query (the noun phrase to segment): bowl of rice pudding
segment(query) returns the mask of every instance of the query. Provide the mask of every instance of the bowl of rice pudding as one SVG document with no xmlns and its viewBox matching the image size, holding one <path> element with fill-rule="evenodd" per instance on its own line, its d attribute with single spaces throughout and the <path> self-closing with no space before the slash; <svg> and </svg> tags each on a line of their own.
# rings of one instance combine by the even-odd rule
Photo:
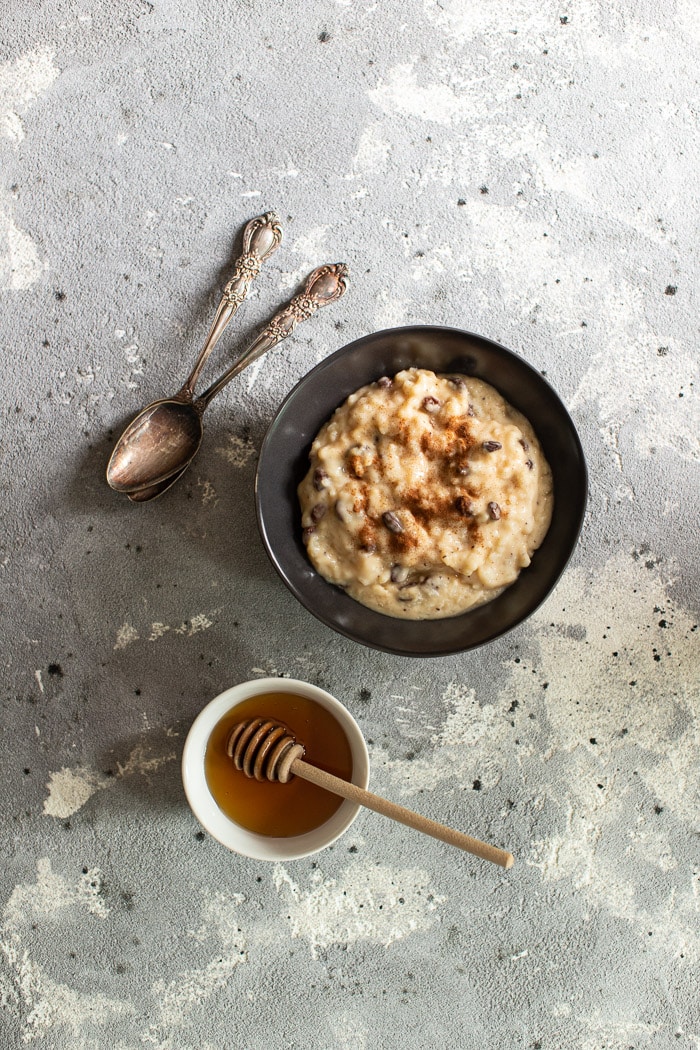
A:
<svg viewBox="0 0 700 1050">
<path fill-rule="evenodd" d="M 455 328 L 419 326 L 386 330 L 361 338 L 326 358 L 298 383 L 273 420 L 261 449 L 256 480 L 256 506 L 261 537 L 276 570 L 303 606 L 329 627 L 362 644 L 391 653 L 420 657 L 447 655 L 472 649 L 495 639 L 525 620 L 549 594 L 568 562 L 579 535 L 586 504 L 587 476 L 581 443 L 565 407 L 547 381 L 522 358 L 491 340 Z"/>
</svg>

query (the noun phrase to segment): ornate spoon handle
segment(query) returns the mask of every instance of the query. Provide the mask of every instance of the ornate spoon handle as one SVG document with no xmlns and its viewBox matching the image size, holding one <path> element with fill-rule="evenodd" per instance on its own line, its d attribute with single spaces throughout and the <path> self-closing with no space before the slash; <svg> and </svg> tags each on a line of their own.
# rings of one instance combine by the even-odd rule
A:
<svg viewBox="0 0 700 1050">
<path fill-rule="evenodd" d="M 312 316 L 318 308 L 328 305 L 341 297 L 346 290 L 348 269 L 343 262 L 319 267 L 309 275 L 303 292 L 295 297 L 275 315 L 247 350 L 243 352 L 236 362 L 198 398 L 195 404 L 203 411 L 214 397 L 242 370 L 292 333 L 299 322 Z"/>
<path fill-rule="evenodd" d="M 250 284 L 259 272 L 262 265 L 281 244 L 282 232 L 277 215 L 273 212 L 269 212 L 250 221 L 244 229 L 242 253 L 236 261 L 233 273 L 226 286 L 207 337 L 193 368 L 178 395 L 190 401 L 194 396 L 194 387 L 205 364 L 227 325 L 247 295 Z"/>
</svg>

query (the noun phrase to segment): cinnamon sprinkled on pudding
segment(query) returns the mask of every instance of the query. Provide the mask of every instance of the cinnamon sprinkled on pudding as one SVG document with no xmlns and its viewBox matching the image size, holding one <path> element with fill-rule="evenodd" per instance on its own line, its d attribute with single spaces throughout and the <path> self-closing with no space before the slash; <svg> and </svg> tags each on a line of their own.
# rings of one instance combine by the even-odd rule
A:
<svg viewBox="0 0 700 1050">
<path fill-rule="evenodd" d="M 319 432 L 312 446 L 310 470 L 299 487 L 303 535 L 310 560 L 322 576 L 367 606 L 388 615 L 411 619 L 447 618 L 497 597 L 527 565 L 548 530 L 552 511 L 552 475 L 530 423 L 485 382 L 465 376 L 442 376 L 426 370 L 410 369 L 371 384 L 353 393 Z"/>
</svg>

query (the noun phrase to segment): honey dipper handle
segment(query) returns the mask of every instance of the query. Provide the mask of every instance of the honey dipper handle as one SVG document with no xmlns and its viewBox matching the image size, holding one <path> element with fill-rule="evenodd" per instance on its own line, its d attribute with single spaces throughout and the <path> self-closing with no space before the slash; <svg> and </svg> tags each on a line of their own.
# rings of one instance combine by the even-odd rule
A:
<svg viewBox="0 0 700 1050">
<path fill-rule="evenodd" d="M 291 773 L 317 785 L 329 791 L 440 840 L 507 869 L 513 865 L 514 859 L 512 854 L 416 813 L 307 763 L 298 758 L 291 766 Z"/>
</svg>

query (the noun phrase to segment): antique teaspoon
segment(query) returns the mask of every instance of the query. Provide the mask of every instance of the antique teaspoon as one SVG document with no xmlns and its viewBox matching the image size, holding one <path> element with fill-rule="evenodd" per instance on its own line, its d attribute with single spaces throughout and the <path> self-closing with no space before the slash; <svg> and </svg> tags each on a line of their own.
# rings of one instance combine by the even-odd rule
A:
<svg viewBox="0 0 700 1050">
<path fill-rule="evenodd" d="M 250 221 L 244 229 L 242 254 L 237 259 L 233 273 L 225 288 L 207 337 L 193 368 L 182 387 L 174 396 L 153 402 L 140 412 L 125 430 L 114 449 L 107 468 L 107 480 L 111 487 L 121 492 L 152 483 L 163 476 L 161 458 L 168 459 L 173 422 L 176 418 L 189 419 L 189 414 L 181 409 L 193 401 L 195 385 L 206 362 L 226 327 L 246 297 L 251 282 L 258 274 L 262 265 L 280 245 L 283 234 L 275 212 L 269 212 Z"/>
</svg>

